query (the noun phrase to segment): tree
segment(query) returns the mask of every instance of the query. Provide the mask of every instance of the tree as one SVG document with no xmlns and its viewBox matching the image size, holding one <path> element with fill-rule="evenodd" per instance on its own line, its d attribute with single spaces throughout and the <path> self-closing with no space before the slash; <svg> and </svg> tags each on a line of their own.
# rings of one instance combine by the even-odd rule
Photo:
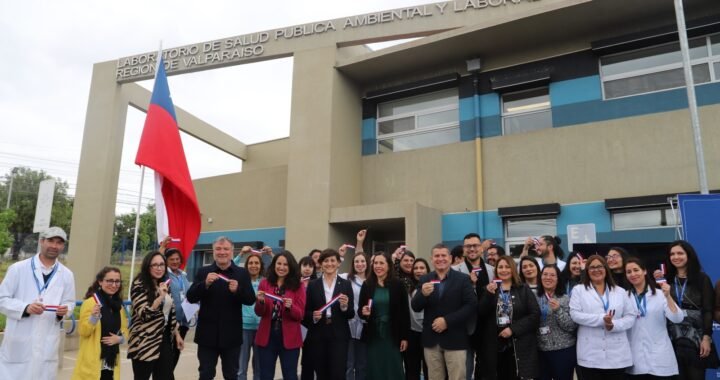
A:
<svg viewBox="0 0 720 380">
<path fill-rule="evenodd" d="M 8 230 L 14 235 L 13 256 L 16 257 L 26 237 L 32 234 L 39 187 L 42 181 L 48 179 L 56 179 L 50 225 L 62 227 L 69 235 L 71 223 L 73 200 L 67 193 L 68 186 L 67 182 L 54 178 L 42 170 L 39 171 L 24 167 L 16 167 L 9 173 L 4 175 L 4 180 L 0 185 L 0 198 L 5 203 L 8 198 L 9 185 L 12 179 L 12 191 L 10 195 L 10 209 L 14 211 L 16 217 L 10 225 Z M 31 251 L 35 249 L 33 243 L 29 243 Z"/>
<path fill-rule="evenodd" d="M 132 250 L 132 242 L 134 238 L 134 232 L 136 216 L 136 212 L 133 212 L 125 214 L 117 215 L 115 222 L 115 231 L 113 239 L 113 243 L 114 251 L 122 250 L 124 245 L 127 250 Z M 155 220 L 155 206 L 151 203 L 145 212 L 140 214 L 140 225 L 138 235 L 138 250 L 157 248 L 156 218 Z"/>
<path fill-rule="evenodd" d="M 11 247 L 14 239 L 12 235 L 9 230 L 9 226 L 11 225 L 15 218 L 15 214 L 13 210 L 10 209 L 0 212 L 0 255 L 4 253 L 7 249 Z"/>
</svg>

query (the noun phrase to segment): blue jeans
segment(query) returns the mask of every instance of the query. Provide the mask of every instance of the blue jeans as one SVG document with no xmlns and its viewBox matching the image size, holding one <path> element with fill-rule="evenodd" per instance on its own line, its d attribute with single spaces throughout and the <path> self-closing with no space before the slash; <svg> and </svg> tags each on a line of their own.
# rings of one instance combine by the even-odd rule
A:
<svg viewBox="0 0 720 380">
<path fill-rule="evenodd" d="M 248 366 L 250 358 L 251 349 L 252 351 L 252 362 L 253 380 L 260 380 L 260 370 L 258 352 L 258 348 L 254 343 L 256 332 L 256 330 L 247 330 L 243 329 L 243 343 L 241 347 L 239 359 L 239 364 L 237 376 L 237 380 L 247 380 Z"/>
<path fill-rule="evenodd" d="M 299 348 L 295 349 L 284 349 L 282 331 L 283 330 L 271 328 L 268 343 L 266 347 L 259 347 L 260 380 L 273 380 L 275 376 L 275 369 L 278 356 L 280 359 L 281 369 L 284 380 L 297 380 L 297 368 L 300 350 Z"/>
<path fill-rule="evenodd" d="M 576 352 L 576 346 L 572 346 L 570 347 L 553 351 L 539 351 L 540 377 L 538 379 L 573 380 L 573 374 L 577 363 Z"/>
<path fill-rule="evenodd" d="M 348 346 L 348 356 L 346 370 L 346 380 L 365 380 L 366 376 L 366 369 L 367 357 L 366 344 L 358 339 L 350 339 L 350 342 Z"/>
</svg>

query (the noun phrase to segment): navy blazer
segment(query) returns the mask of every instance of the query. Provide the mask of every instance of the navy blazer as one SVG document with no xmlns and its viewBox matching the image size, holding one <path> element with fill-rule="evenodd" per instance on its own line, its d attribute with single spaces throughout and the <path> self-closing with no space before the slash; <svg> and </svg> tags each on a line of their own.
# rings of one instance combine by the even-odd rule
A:
<svg viewBox="0 0 720 380">
<path fill-rule="evenodd" d="M 232 263 L 226 270 L 221 270 L 215 263 L 198 269 L 193 283 L 187 293 L 187 301 L 193 303 L 201 302 L 194 341 L 199 345 L 218 348 L 228 348 L 242 345 L 243 332 L 242 305 L 253 305 L 256 299 L 248 271 Z M 226 281 L 219 279 L 212 283 L 210 287 L 206 289 L 205 282 L 208 274 L 213 272 L 222 274 L 239 282 L 236 294 L 230 292 Z"/>
<path fill-rule="evenodd" d="M 353 293 L 350 281 L 342 278 L 338 276 L 333 291 L 333 298 L 339 294 L 345 294 L 348 298 L 348 309 L 345 311 L 341 311 L 339 302 L 337 302 L 330 307 L 331 311 L 331 324 L 326 323 L 326 313 L 323 313 L 322 318 L 315 324 L 313 320 L 313 312 L 319 309 L 327 303 L 325 297 L 323 282 L 323 277 L 321 277 L 310 281 L 307 287 L 307 291 L 305 307 L 304 325 L 308 328 L 307 340 L 332 338 L 341 339 L 351 339 L 350 331 L 348 321 L 355 316 Z"/>
<path fill-rule="evenodd" d="M 412 309 L 417 312 L 424 311 L 422 342 L 424 347 L 433 347 L 437 345 L 447 350 L 469 349 L 469 341 L 467 331 L 468 322 L 472 318 L 476 318 L 477 300 L 472 283 L 469 276 L 463 273 L 450 269 L 441 285 L 435 285 L 435 290 L 427 297 L 422 294 L 421 288 L 424 283 L 439 279 L 435 271 L 421 277 L 418 287 L 418 290 L 411 300 Z M 439 317 L 444 317 L 448 327 L 446 331 L 439 333 L 434 332 L 432 328 L 433 321 Z M 439 286 L 443 287 L 441 297 L 440 295 Z"/>
</svg>

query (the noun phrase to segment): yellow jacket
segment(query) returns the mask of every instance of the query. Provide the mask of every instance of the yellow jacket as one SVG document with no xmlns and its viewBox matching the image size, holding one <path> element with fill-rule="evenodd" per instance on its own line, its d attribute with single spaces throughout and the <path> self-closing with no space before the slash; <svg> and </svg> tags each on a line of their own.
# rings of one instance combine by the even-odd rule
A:
<svg viewBox="0 0 720 380">
<path fill-rule="evenodd" d="M 101 365 L 101 361 L 100 357 L 101 353 L 101 327 L 102 319 L 94 325 L 90 322 L 90 318 L 95 302 L 91 296 L 83 302 L 80 311 L 80 315 L 78 323 L 78 330 L 80 338 L 79 350 L 75 367 L 71 380 L 87 380 L 100 378 Z M 121 309 L 121 332 L 127 342 L 129 335 L 127 325 L 128 325 L 125 311 Z M 120 358 L 117 358 L 114 370 L 114 380 L 120 380 Z"/>
</svg>

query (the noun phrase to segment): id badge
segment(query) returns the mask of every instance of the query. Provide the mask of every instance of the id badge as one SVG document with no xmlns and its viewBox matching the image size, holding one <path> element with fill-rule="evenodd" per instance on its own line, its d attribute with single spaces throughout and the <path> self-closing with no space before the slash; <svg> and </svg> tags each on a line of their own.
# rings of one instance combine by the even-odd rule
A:
<svg viewBox="0 0 720 380">
<path fill-rule="evenodd" d="M 497 322 L 498 326 L 510 325 L 510 318 L 507 316 L 501 316 L 497 318 Z"/>
<path fill-rule="evenodd" d="M 180 300 L 181 302 L 185 300 L 185 295 L 184 291 L 180 291 Z"/>
<path fill-rule="evenodd" d="M 549 334 L 550 331 L 549 326 L 544 326 L 539 328 L 539 334 L 541 335 L 545 335 Z"/>
</svg>

